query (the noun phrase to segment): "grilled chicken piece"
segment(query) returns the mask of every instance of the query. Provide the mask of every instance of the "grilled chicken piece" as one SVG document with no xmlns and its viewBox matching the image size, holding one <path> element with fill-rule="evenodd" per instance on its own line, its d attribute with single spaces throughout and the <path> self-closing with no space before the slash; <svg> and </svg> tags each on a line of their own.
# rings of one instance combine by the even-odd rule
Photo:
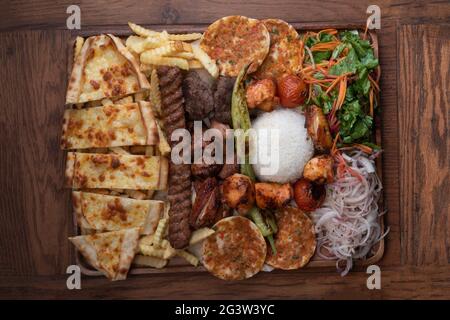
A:
<svg viewBox="0 0 450 320">
<path fill-rule="evenodd" d="M 272 183 L 256 183 L 255 185 L 256 203 L 259 208 L 264 209 L 277 209 L 285 206 L 291 201 L 293 194 L 292 186 L 288 183 L 284 184 Z"/>
<path fill-rule="evenodd" d="M 334 174 L 333 167 L 334 161 L 331 155 L 321 155 L 313 158 L 308 161 L 304 168 L 303 177 L 313 182 L 321 184 L 326 183 L 332 183 L 334 179 Z"/>
<path fill-rule="evenodd" d="M 327 120 L 320 107 L 313 105 L 308 108 L 305 114 L 307 132 L 312 139 L 315 147 L 318 151 L 322 152 L 326 152 L 330 150 L 333 143 L 328 124 Z"/>
<path fill-rule="evenodd" d="M 255 193 L 253 181 L 248 177 L 244 175 L 240 174 L 234 174 L 225 180 L 222 186 L 222 201 L 229 207 L 238 211 L 240 215 L 245 215 L 253 206 L 255 202 Z"/>
<path fill-rule="evenodd" d="M 276 92 L 276 86 L 273 80 L 269 79 L 262 79 L 264 80 L 259 80 L 249 85 L 246 90 L 246 98 L 249 109 L 258 108 L 264 111 L 269 112 L 273 110 L 275 94 Z"/>
</svg>

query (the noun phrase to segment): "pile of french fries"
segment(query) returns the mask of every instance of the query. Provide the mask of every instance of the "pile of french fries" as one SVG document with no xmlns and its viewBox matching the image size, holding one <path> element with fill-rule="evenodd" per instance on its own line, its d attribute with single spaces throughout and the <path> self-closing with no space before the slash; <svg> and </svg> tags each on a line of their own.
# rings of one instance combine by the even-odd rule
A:
<svg viewBox="0 0 450 320">
<path fill-rule="evenodd" d="M 139 56 L 142 71 L 148 76 L 150 75 L 155 66 L 163 65 L 170 66 L 175 66 L 184 70 L 204 68 L 215 78 L 219 76 L 219 71 L 215 61 L 210 58 L 207 53 L 200 48 L 199 41 L 203 34 L 199 33 L 179 34 L 170 34 L 166 31 L 159 32 L 147 29 L 133 23 L 129 22 L 129 26 L 136 35 L 129 36 L 126 40 L 126 47 L 134 54 Z"/>
</svg>

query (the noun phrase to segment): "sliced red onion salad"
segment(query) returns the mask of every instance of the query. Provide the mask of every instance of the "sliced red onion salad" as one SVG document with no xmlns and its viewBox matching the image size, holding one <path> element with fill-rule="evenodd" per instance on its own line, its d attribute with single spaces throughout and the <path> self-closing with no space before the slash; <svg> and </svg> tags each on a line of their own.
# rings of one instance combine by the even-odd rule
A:
<svg viewBox="0 0 450 320">
<path fill-rule="evenodd" d="M 336 266 L 343 277 L 352 269 L 354 259 L 365 258 L 374 244 L 379 241 L 387 234 L 388 230 L 383 234 L 378 221 L 379 214 L 378 201 L 381 195 L 382 185 L 375 171 L 374 158 L 368 156 L 360 150 L 335 155 L 338 166 L 335 181 L 327 186 L 327 192 L 325 201 L 321 208 L 314 211 L 312 215 L 317 235 L 317 254 L 324 259 L 336 260 Z"/>
</svg>

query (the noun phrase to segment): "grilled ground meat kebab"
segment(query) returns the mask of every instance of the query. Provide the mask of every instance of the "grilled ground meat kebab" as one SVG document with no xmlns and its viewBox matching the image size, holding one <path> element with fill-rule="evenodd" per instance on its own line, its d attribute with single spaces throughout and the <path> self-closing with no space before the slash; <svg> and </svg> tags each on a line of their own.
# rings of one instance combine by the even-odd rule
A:
<svg viewBox="0 0 450 320">
<path fill-rule="evenodd" d="M 213 89 L 211 85 L 201 79 L 197 72 L 193 71 L 189 71 L 185 77 L 183 81 L 182 87 L 185 100 L 185 109 L 187 113 L 190 120 L 201 120 L 209 116 L 212 111 L 213 111 L 214 107 Z"/>
<path fill-rule="evenodd" d="M 189 225 L 189 218 L 192 206 L 191 199 L 191 172 L 189 164 L 182 164 L 176 165 L 171 162 L 169 167 L 168 190 L 168 199 L 170 203 L 169 220 L 169 241 L 173 248 L 180 249 L 188 245 L 191 233 Z M 164 66 L 157 69 L 160 81 L 160 85 L 162 104 L 162 119 L 169 143 L 172 147 L 178 143 L 177 141 L 173 142 L 170 138 L 174 130 L 186 127 L 184 111 L 184 102 L 182 88 L 182 82 L 183 76 L 181 70 L 176 67 L 168 67 Z"/>
<path fill-rule="evenodd" d="M 231 102 L 233 87 L 235 82 L 235 78 L 220 76 L 217 81 L 216 91 L 214 93 L 214 119 L 222 123 L 227 124 L 231 124 Z"/>
</svg>

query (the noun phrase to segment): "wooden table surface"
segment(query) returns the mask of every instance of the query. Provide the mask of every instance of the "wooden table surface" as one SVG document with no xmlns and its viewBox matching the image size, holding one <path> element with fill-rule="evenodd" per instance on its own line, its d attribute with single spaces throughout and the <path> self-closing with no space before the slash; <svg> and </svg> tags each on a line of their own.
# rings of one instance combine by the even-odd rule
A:
<svg viewBox="0 0 450 320">
<path fill-rule="evenodd" d="M 299 271 L 262 273 L 244 282 L 223 282 L 206 273 L 168 274 L 132 276 L 126 281 L 111 283 L 102 278 L 82 278 L 82 290 L 66 290 L 66 268 L 75 261 L 74 250 L 66 238 L 73 233 L 69 191 L 63 188 L 64 154 L 59 148 L 59 143 L 67 76 L 67 41 L 78 32 L 66 30 L 66 9 L 73 1 L 48 0 L 36 1 L 3 1 L 0 16 L 1 107 L 0 118 L 0 298 L 120 298 L 211 299 L 286 298 L 290 299 L 355 298 L 369 299 L 376 298 L 450 298 L 449 132 L 450 4 L 448 0 L 434 1 L 376 0 L 381 10 L 381 30 L 378 30 L 382 73 L 381 81 L 383 114 L 382 133 L 384 144 L 383 166 L 384 194 L 388 211 L 385 221 L 391 230 L 386 240 L 385 254 L 380 264 L 382 290 L 368 290 L 366 286 L 367 275 L 365 268 L 358 268 L 342 279 L 334 269 L 308 269 Z M 80 1 L 82 31 L 124 27 L 128 21 L 149 25 L 206 25 L 225 15 L 240 14 L 258 18 L 277 17 L 290 22 L 365 24 L 367 6 L 373 1 L 306 1 L 302 0 L 252 1 L 165 1 L 102 0 L 98 1 Z"/>
</svg>

